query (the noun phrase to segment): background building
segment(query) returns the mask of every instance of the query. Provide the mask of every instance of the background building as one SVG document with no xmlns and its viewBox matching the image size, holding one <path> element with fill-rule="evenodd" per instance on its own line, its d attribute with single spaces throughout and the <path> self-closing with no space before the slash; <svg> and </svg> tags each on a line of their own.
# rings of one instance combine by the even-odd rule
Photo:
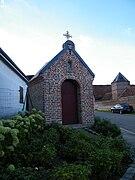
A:
<svg viewBox="0 0 135 180">
<path fill-rule="evenodd" d="M 10 58 L 0 47 L 0 118 L 5 117 L 11 116 L 15 114 L 19 111 L 25 110 L 26 108 L 26 99 L 27 83 L 27 79 L 25 75 L 24 74 Z"/>
<path fill-rule="evenodd" d="M 120 73 L 118 73 L 118 74 L 115 78 L 111 84 L 112 85 L 94 85 L 93 87 L 94 91 L 95 105 L 95 109 L 110 110 L 111 107 L 116 104 L 123 103 L 127 103 L 133 106 L 134 110 L 135 108 L 135 85 L 130 85 L 130 81 L 129 81 Z"/>
</svg>

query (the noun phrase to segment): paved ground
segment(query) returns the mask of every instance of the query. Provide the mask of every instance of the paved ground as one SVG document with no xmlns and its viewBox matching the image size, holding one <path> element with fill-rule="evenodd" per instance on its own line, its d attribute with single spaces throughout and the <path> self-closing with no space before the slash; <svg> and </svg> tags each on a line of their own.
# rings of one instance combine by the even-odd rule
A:
<svg viewBox="0 0 135 180">
<path fill-rule="evenodd" d="M 129 114 L 121 114 L 123 115 L 119 114 L 115 113 L 115 114 L 107 112 L 95 112 L 95 116 L 97 116 L 105 119 L 110 121 L 115 124 L 121 128 L 121 131 L 123 135 L 123 137 L 129 145 L 130 144 L 134 149 L 135 147 L 135 115 Z"/>
<path fill-rule="evenodd" d="M 124 131 L 126 130 L 121 130 L 121 131 L 123 135 L 124 140 L 125 139 L 128 144 L 132 145 L 133 148 L 135 148 L 135 134 L 131 134 L 131 133 Z"/>
</svg>

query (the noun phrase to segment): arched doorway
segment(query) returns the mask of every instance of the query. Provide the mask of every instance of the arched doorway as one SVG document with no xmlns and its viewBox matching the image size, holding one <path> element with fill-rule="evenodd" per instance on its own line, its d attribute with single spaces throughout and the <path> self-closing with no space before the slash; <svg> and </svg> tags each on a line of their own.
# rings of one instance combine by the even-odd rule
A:
<svg viewBox="0 0 135 180">
<path fill-rule="evenodd" d="M 62 122 L 64 125 L 71 124 L 77 124 L 79 123 L 78 116 L 78 102 L 77 89 L 78 85 L 77 87 L 77 82 L 75 82 L 71 80 L 65 80 L 62 85 L 61 91 L 62 95 Z"/>
</svg>

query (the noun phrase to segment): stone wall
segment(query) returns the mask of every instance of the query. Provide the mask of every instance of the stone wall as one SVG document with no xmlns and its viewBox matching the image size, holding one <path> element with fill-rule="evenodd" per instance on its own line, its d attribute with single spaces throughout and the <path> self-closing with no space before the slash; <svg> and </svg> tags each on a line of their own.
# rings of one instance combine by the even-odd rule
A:
<svg viewBox="0 0 135 180">
<path fill-rule="evenodd" d="M 68 80 L 72 80 L 77 82 L 79 90 L 79 104 L 78 102 L 79 110 L 79 123 L 91 126 L 94 122 L 94 114 L 93 93 L 93 89 L 92 85 L 93 81 L 93 77 L 88 70 L 80 61 L 76 55 L 71 51 L 68 50 L 63 54 L 46 70 L 42 74 L 38 75 L 40 76 L 29 83 L 29 90 L 32 101 L 35 108 L 43 110 L 45 114 L 46 121 L 47 123 L 56 122 L 62 123 L 62 116 L 61 87 L 63 82 L 68 79 Z M 71 64 L 70 70 L 69 67 L 69 60 Z"/>
<path fill-rule="evenodd" d="M 32 108 L 36 108 L 38 110 L 44 111 L 44 106 L 43 101 L 44 97 L 43 88 L 44 90 L 44 85 L 42 76 L 39 77 L 33 81 L 29 83 L 28 89 L 29 105 L 28 104 L 30 112 Z"/>
<path fill-rule="evenodd" d="M 130 87 L 129 82 L 114 82 L 116 83 L 112 83 L 112 98 L 115 99 L 119 97 L 120 97 L 120 96 L 126 89 Z"/>
<path fill-rule="evenodd" d="M 130 96 L 128 97 L 122 97 L 118 99 L 113 100 L 101 101 L 96 101 L 95 103 L 95 107 L 94 108 L 98 110 L 110 110 L 111 107 L 116 104 L 123 103 L 127 103 L 133 106 L 134 112 L 135 110 L 135 96 Z"/>
</svg>

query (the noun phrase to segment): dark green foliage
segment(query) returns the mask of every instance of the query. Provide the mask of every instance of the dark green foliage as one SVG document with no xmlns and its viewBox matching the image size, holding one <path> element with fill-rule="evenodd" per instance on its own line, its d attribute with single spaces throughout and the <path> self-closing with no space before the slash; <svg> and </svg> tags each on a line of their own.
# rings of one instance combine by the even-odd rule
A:
<svg viewBox="0 0 135 180">
<path fill-rule="evenodd" d="M 103 125 L 108 129 L 112 126 L 105 122 L 97 121 L 95 126 L 98 130 L 98 125 L 100 130 L 104 136 L 97 136 L 89 134 L 88 132 L 70 129 L 58 124 L 45 125 L 44 114 L 41 112 L 35 110 L 31 113 L 24 113 L 20 112 L 19 116 L 12 118 L 12 120 L 4 120 L 0 121 L 0 151 L 1 155 L 0 160 L 0 179 L 4 180 L 9 179 L 32 180 L 36 179 L 47 180 L 72 180 L 77 179 L 84 180 L 91 179 L 95 180 L 102 179 L 106 180 L 109 179 L 118 179 L 125 170 L 125 169 L 131 161 L 129 149 L 121 137 L 122 136 L 116 137 L 115 136 L 120 134 L 114 130 L 110 132 L 110 129 L 105 135 Z"/>
<path fill-rule="evenodd" d="M 42 164 L 40 165 L 45 166 L 53 165 L 53 161 L 57 154 L 57 151 L 54 145 L 47 144 L 43 146 L 41 152 L 40 158 L 42 163 Z"/>
<path fill-rule="evenodd" d="M 70 164 L 64 163 L 63 165 L 56 168 L 52 171 L 50 178 L 50 180 L 88 180 L 91 173 L 91 166 L 88 164 Z"/>
<path fill-rule="evenodd" d="M 43 142 L 39 139 L 38 138 L 31 140 L 28 144 L 21 146 L 23 145 L 18 146 L 18 147 L 17 151 L 21 153 L 19 153 L 19 158 L 20 162 L 23 166 L 38 167 L 51 167 L 49 166 L 53 165 L 53 161 L 56 157 L 57 153 L 57 150 L 53 144 L 49 144 L 46 142 L 41 143 Z M 18 161 L 17 164 L 19 163 Z"/>
<path fill-rule="evenodd" d="M 10 164 L 20 164 L 20 161 L 23 160 L 17 157 L 24 157 L 24 161 L 26 161 L 27 156 L 23 153 L 21 155 L 21 153 L 23 149 L 25 153 L 26 152 L 26 150 L 28 155 L 29 151 L 27 151 L 28 147 L 30 143 L 29 142 L 32 137 L 39 133 L 41 133 L 44 128 L 45 125 L 44 116 L 42 112 L 34 110 L 35 112 L 35 114 L 30 113 L 26 113 L 24 116 L 24 113 L 20 113 L 20 115 L 14 117 L 10 120 L 1 120 L 0 123 L 0 148 L 0 155 L 1 153 L 0 162 L 1 160 L 0 166 L 7 166 Z M 19 154 L 17 153 L 20 152 Z"/>
<path fill-rule="evenodd" d="M 96 117 L 95 120 L 95 125 L 93 126 L 93 130 L 102 135 L 106 136 L 113 137 L 113 138 L 119 136 L 121 133 L 120 129 L 119 128 L 119 127 L 114 124 L 113 124 L 109 121 L 103 119 L 102 121 L 100 118 Z"/>
<path fill-rule="evenodd" d="M 42 168 L 38 169 L 37 167 L 33 168 L 29 167 L 20 167 L 22 168 L 17 168 L 13 171 L 9 170 L 5 171 L 2 171 L 2 174 L 0 176 L 1 179 L 4 180 L 47 180 L 47 176 L 46 171 Z"/>
<path fill-rule="evenodd" d="M 58 131 L 60 135 L 60 140 L 63 145 L 68 139 L 70 139 L 71 135 L 75 133 L 74 132 L 72 129 L 66 128 L 62 126 L 57 126 L 59 127 Z"/>
<path fill-rule="evenodd" d="M 77 132 L 75 133 L 70 135 L 70 137 L 65 143 L 61 149 L 62 153 L 62 157 L 68 162 L 80 161 L 84 161 L 83 162 L 88 159 L 89 155 L 90 156 L 93 149 L 94 148 L 92 143 L 90 143 L 90 137 L 89 137 L 83 132 Z"/>
<path fill-rule="evenodd" d="M 94 150 L 96 151 L 92 152 L 92 156 L 89 157 L 89 161 L 91 162 L 92 166 L 92 177 L 95 179 L 109 179 L 107 178 L 112 177 L 112 180 L 116 175 L 116 177 L 120 175 L 121 170 L 119 166 L 121 163 L 123 157 L 122 153 L 121 153 L 117 151 L 112 150 L 107 147 L 102 149 L 100 148 Z"/>
<path fill-rule="evenodd" d="M 50 127 L 50 128 L 45 130 L 42 137 L 44 139 L 42 140 L 50 144 L 57 145 L 58 144 L 60 140 L 60 136 L 57 130 L 57 129 L 54 128 L 56 127 Z"/>
</svg>

